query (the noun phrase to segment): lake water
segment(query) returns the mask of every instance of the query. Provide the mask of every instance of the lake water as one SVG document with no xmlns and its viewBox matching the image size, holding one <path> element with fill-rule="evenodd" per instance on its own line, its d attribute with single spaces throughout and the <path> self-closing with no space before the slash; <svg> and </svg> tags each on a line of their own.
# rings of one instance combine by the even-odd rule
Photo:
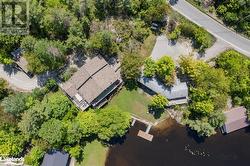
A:
<svg viewBox="0 0 250 166">
<path fill-rule="evenodd" d="M 150 142 L 136 136 L 139 129 L 145 130 L 145 126 L 137 121 L 134 127 L 132 127 L 123 142 L 116 144 L 111 148 L 106 162 L 106 166 L 250 166 L 250 132 L 249 128 L 240 130 L 227 135 L 223 135 L 219 133 L 204 140 L 197 137 L 191 132 L 184 127 L 174 123 L 167 129 L 161 131 L 154 129 L 150 133 L 154 135 L 153 141 Z"/>
</svg>

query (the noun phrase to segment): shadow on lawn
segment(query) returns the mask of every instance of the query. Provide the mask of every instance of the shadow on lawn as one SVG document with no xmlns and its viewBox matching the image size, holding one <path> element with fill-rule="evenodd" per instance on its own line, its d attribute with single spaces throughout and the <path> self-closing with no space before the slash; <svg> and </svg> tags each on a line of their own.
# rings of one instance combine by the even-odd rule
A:
<svg viewBox="0 0 250 166">
<path fill-rule="evenodd" d="M 149 113 L 153 115 L 155 119 L 159 119 L 162 115 L 164 113 L 164 109 L 152 109 L 149 105 L 148 107 Z"/>
</svg>

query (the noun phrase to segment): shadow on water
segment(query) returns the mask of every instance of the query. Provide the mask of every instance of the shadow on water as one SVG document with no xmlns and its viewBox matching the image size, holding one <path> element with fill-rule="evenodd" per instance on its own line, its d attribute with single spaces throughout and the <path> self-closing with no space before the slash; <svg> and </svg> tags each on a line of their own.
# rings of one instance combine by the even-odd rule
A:
<svg viewBox="0 0 250 166">
<path fill-rule="evenodd" d="M 127 137 L 128 136 L 125 136 L 129 134 L 129 130 L 126 135 L 122 137 L 119 137 L 113 138 L 107 143 L 111 145 L 116 145 L 117 144 L 122 145 L 125 141 Z"/>
<path fill-rule="evenodd" d="M 147 141 L 137 136 L 138 131 L 141 130 L 145 131 L 146 126 L 138 122 L 137 121 L 133 127 L 132 126 L 124 139 L 113 140 L 113 145 L 110 149 L 106 162 L 106 166 L 201 166 L 199 165 L 206 166 L 249 166 L 250 160 L 249 148 L 250 146 L 250 128 L 243 129 L 226 135 L 223 135 L 219 132 L 215 135 L 205 139 L 197 136 L 197 134 L 188 129 L 184 126 L 179 125 L 171 121 L 170 122 L 164 123 L 159 127 L 153 128 L 149 133 L 155 135 L 152 142 Z"/>
<path fill-rule="evenodd" d="M 186 130 L 187 136 L 191 138 L 197 142 L 195 143 L 201 144 L 199 143 L 204 143 L 205 142 L 205 138 L 204 137 L 200 137 L 196 132 L 187 127 L 186 126 Z"/>
</svg>

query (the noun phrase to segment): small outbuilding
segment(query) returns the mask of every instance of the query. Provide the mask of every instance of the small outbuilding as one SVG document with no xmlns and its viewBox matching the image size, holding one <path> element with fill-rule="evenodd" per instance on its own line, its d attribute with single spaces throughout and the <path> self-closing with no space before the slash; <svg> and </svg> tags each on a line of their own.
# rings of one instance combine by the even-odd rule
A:
<svg viewBox="0 0 250 166">
<path fill-rule="evenodd" d="M 241 129 L 250 125 L 250 124 L 247 118 L 246 109 L 245 107 L 236 107 L 229 110 L 224 112 L 224 113 L 226 117 L 226 121 L 224 125 L 221 128 L 222 133 L 230 133 L 237 130 Z"/>
<path fill-rule="evenodd" d="M 69 154 L 67 153 L 54 150 L 50 152 L 45 154 L 43 161 L 41 165 L 42 166 L 68 166 L 69 164 Z"/>
</svg>

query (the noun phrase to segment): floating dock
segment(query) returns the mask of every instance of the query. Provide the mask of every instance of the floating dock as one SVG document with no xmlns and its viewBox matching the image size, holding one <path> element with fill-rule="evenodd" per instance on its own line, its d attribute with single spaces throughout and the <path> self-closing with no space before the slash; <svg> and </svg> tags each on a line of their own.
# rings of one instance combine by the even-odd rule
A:
<svg viewBox="0 0 250 166">
<path fill-rule="evenodd" d="M 135 126 L 134 125 L 136 121 L 140 121 L 140 122 L 145 124 L 146 125 L 147 125 L 146 131 L 145 132 L 141 130 L 139 130 L 138 134 L 136 135 L 151 142 L 153 138 L 153 135 L 149 134 L 149 132 L 151 128 L 153 125 L 152 123 L 147 122 L 144 120 L 138 119 L 140 118 L 132 117 L 133 119 L 131 125 L 131 126 Z"/>
<path fill-rule="evenodd" d="M 138 136 L 147 140 L 151 142 L 153 138 L 153 135 L 147 133 L 141 130 L 140 129 L 137 135 Z"/>
</svg>

